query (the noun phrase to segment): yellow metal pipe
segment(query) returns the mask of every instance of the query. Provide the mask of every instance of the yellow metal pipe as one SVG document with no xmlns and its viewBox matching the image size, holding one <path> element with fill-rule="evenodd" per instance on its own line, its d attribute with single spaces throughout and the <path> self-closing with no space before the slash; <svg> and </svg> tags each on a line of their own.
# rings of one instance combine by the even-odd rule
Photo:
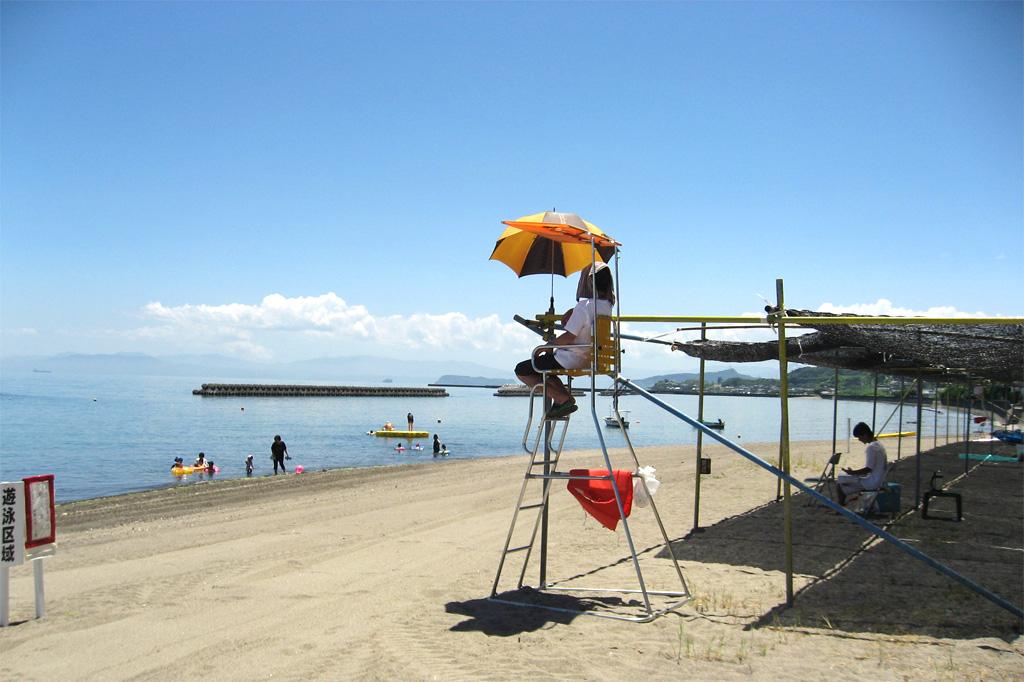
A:
<svg viewBox="0 0 1024 682">
<path fill-rule="evenodd" d="M 670 316 L 648 315 L 619 315 L 618 320 L 624 322 L 659 322 L 674 323 L 678 322 L 697 323 L 758 323 L 767 324 L 766 318 L 755 316 Z"/>
<path fill-rule="evenodd" d="M 786 317 L 787 324 L 805 324 L 810 325 L 833 324 L 869 324 L 873 325 L 886 324 L 927 324 L 960 325 L 991 324 L 1019 325 L 1024 324 L 1024 318 L 1017 317 L 1013 318 L 938 318 L 916 317 L 833 317 L 807 316 Z"/>
<path fill-rule="evenodd" d="M 972 318 L 893 317 L 875 316 L 849 317 L 793 316 L 785 318 L 787 325 L 798 324 L 816 325 L 831 324 L 863 324 L 872 325 L 895 324 L 937 324 L 960 325 L 993 324 L 1008 325 L 1024 325 L 1024 317 Z M 751 316 L 671 316 L 649 315 L 620 315 L 617 319 L 622 322 L 681 323 L 758 323 L 766 325 L 775 323 L 765 317 Z"/>
</svg>

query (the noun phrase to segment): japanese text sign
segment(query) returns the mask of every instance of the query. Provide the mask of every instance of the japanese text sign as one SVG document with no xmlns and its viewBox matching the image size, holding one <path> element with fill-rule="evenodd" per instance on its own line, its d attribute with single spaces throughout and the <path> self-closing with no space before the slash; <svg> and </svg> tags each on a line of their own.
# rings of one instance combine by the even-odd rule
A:
<svg viewBox="0 0 1024 682">
<path fill-rule="evenodd" d="M 0 566 L 8 567 L 22 564 L 24 560 L 25 540 L 25 506 L 23 498 L 23 482 L 2 482 L 0 486 Z"/>
</svg>

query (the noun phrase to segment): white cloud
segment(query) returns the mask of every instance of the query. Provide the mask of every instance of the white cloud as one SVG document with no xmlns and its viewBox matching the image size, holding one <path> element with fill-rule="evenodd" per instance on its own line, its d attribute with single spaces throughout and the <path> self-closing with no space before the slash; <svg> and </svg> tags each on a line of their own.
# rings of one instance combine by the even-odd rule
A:
<svg viewBox="0 0 1024 682">
<path fill-rule="evenodd" d="M 968 312 L 960 311 L 952 306 L 937 306 L 922 310 L 916 310 L 896 306 L 887 299 L 880 299 L 873 303 L 838 305 L 827 302 L 823 303 L 816 309 L 821 312 L 838 313 L 847 313 L 872 316 L 896 316 L 919 317 L 950 318 L 993 317 L 983 312 Z"/>
<path fill-rule="evenodd" d="M 234 303 L 167 306 L 159 302 L 148 303 L 143 309 L 143 315 L 157 324 L 137 330 L 137 335 L 145 338 L 178 337 L 199 344 L 217 345 L 227 351 L 267 360 L 276 354 L 272 349 L 292 339 L 321 341 L 342 340 L 361 342 L 398 349 L 461 350 L 526 353 L 537 337 L 516 323 L 502 323 L 497 314 L 473 319 L 460 312 L 427 314 L 375 316 L 364 306 L 350 304 L 333 292 L 320 295 L 289 298 L 277 293 L 266 296 L 257 304 Z"/>
<path fill-rule="evenodd" d="M 155 301 L 142 308 L 143 317 L 151 322 L 130 333 L 137 341 L 169 344 L 183 352 L 204 349 L 256 359 L 296 359 L 321 355 L 368 353 L 390 355 L 417 353 L 425 357 L 471 359 L 497 367 L 525 357 L 540 338 L 517 323 L 504 321 L 496 314 L 472 318 L 461 312 L 378 316 L 365 306 L 350 304 L 333 292 L 313 296 L 286 297 L 277 293 L 265 296 L 259 303 L 189 304 L 171 307 Z M 936 307 L 921 311 L 898 307 L 884 298 L 876 302 L 842 305 L 823 303 L 817 309 L 823 312 L 944 317 L 980 316 L 984 313 L 965 313 L 948 306 Z M 664 345 L 626 341 L 626 365 L 688 369 L 697 361 Z M 697 324 L 665 324 L 625 323 L 623 332 L 642 337 L 666 340 L 694 340 L 700 337 Z M 709 330 L 708 338 L 729 341 L 770 341 L 777 338 L 773 330 L 763 328 Z M 741 314 L 761 318 L 762 311 Z M 811 331 L 792 329 L 790 336 Z M 681 326 L 689 331 L 674 332 Z"/>
<path fill-rule="evenodd" d="M 367 327 L 372 318 L 364 306 L 351 306 L 333 292 L 319 296 L 287 298 L 277 293 L 268 295 L 257 305 L 234 303 L 218 305 L 184 305 L 170 308 L 157 301 L 144 306 L 147 316 L 174 324 L 226 325 L 239 329 L 266 329 L 300 331 L 314 329 L 327 330 L 346 329 L 359 335 L 366 336 L 370 333 Z"/>
</svg>

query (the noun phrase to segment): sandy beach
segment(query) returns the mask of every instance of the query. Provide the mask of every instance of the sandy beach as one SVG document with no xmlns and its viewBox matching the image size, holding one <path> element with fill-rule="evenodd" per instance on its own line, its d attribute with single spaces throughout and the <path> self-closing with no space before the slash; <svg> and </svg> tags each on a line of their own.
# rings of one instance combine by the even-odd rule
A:
<svg viewBox="0 0 1024 682">
<path fill-rule="evenodd" d="M 31 568 L 12 569 L 11 627 L 0 630 L 0 671 L 5 679 L 367 679 L 371 680 L 658 679 L 962 679 L 1017 680 L 1024 678 L 1024 640 L 1010 614 L 824 509 L 793 499 L 797 605 L 785 610 L 781 503 L 776 503 L 776 479 L 718 445 L 704 448 L 713 460 L 712 474 L 702 478 L 700 533 L 690 534 L 694 510 L 694 446 L 639 448 L 640 463 L 654 465 L 662 484 L 655 499 L 695 598 L 677 611 L 643 624 L 498 604 L 487 600 L 527 460 L 524 456 L 222 481 L 61 505 L 58 509 L 58 554 L 46 562 L 46 617 L 34 620 Z M 953 485 L 964 497 L 964 522 L 928 521 L 912 510 L 914 458 L 903 457 L 892 478 L 903 483 L 903 511 L 891 532 L 1017 604 L 1022 604 L 1022 464 L 972 464 L 972 474 Z M 559 482 L 552 493 L 548 577 L 622 575 L 628 550 L 621 529 L 613 534 L 586 515 Z M 650 510 L 635 509 L 629 520 L 652 583 L 666 577 L 667 563 Z M 819 474 L 832 444 L 804 442 L 792 446 L 793 471 L 802 477 Z M 950 481 L 964 470 L 955 443 L 922 455 L 922 471 L 943 470 Z M 600 452 L 566 452 L 561 468 L 600 465 Z M 747 446 L 774 461 L 776 444 Z M 863 449 L 855 443 L 847 463 L 860 467 Z M 614 461 L 627 469 L 622 450 Z"/>
</svg>

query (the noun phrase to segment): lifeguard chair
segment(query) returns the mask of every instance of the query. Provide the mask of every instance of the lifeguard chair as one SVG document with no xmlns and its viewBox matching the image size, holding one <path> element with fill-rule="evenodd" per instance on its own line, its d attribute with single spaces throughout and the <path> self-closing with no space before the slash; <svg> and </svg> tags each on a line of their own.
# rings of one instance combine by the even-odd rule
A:
<svg viewBox="0 0 1024 682">
<path fill-rule="evenodd" d="M 629 454 L 628 469 L 614 469 L 601 426 L 604 419 L 598 415 L 596 404 L 598 376 L 607 376 L 616 388 L 620 374 L 621 354 L 617 316 L 595 315 L 590 344 L 575 346 L 589 350 L 590 366 L 584 369 L 540 371 L 544 380 L 531 390 L 527 423 L 521 445 L 530 456 L 497 569 L 489 599 L 496 602 L 638 622 L 650 621 L 685 604 L 692 597 L 654 500 L 643 477 L 638 472 L 640 464 L 618 408 L 618 391 L 613 392 L 613 412 Z M 621 523 L 629 555 L 602 567 L 584 568 L 562 580 L 550 580 L 547 574 L 549 505 L 553 482 L 563 480 L 588 513 L 612 531 Z M 571 394 L 573 377 L 589 378 L 589 410 L 604 459 L 598 468 L 559 470 L 559 461 L 572 415 L 554 418 L 546 417 L 548 375 L 565 376 Z M 663 549 L 659 554 L 655 545 L 638 552 L 630 517 L 634 485 L 639 480 Z M 614 246 L 614 281 L 618 283 L 618 242 L 585 229 L 568 230 L 562 225 L 553 239 L 589 244 L 591 252 L 591 289 L 594 293 L 598 247 Z M 629 562 L 636 581 L 624 587 L 593 587 L 583 582 L 613 567 L 621 570 Z M 660 562 L 657 572 L 672 583 L 669 589 L 650 589 L 639 554 L 648 562 Z M 508 572 L 511 557 L 521 559 L 514 588 L 501 591 L 503 572 Z M 527 573 L 538 544 L 537 581 L 536 586 L 527 585 Z M 555 327 L 555 316 L 551 314 L 537 317 L 547 328 L 549 341 Z M 536 398 L 543 398 L 540 418 L 534 421 Z M 540 352 L 554 347 L 549 343 L 535 348 L 533 358 Z"/>
</svg>

